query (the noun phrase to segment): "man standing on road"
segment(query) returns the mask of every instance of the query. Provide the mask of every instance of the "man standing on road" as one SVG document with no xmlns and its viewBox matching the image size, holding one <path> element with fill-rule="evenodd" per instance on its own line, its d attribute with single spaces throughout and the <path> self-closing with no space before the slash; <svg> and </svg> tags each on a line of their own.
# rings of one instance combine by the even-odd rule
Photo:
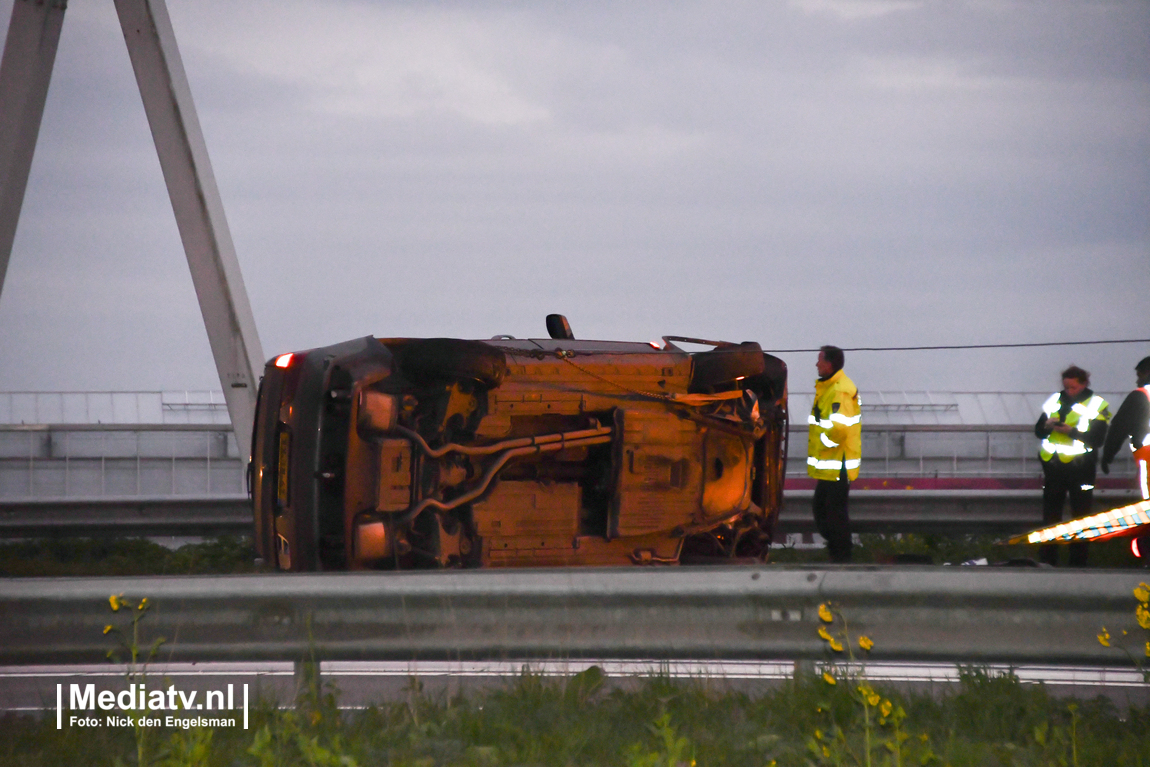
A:
<svg viewBox="0 0 1150 767">
<path fill-rule="evenodd" d="M 860 403 L 856 385 L 843 373 L 844 357 L 843 349 L 833 346 L 822 346 L 816 364 L 818 376 L 815 386 L 814 404 L 809 419 L 808 474 L 816 480 L 813 503 L 814 520 L 819 533 L 826 541 L 831 562 L 850 562 L 852 545 L 848 511 L 849 482 L 858 476 L 861 459 L 861 428 Z"/>
<path fill-rule="evenodd" d="M 1150 356 L 1142 359 L 1135 368 L 1137 388 L 1127 395 L 1112 420 L 1102 452 L 1101 461 L 1102 471 L 1108 474 L 1110 465 L 1125 440 L 1129 437 L 1135 460 L 1137 481 L 1143 500 L 1150 500 L 1150 479 L 1147 474 L 1150 461 Z"/>
<path fill-rule="evenodd" d="M 1045 526 L 1061 522 L 1064 502 L 1068 494 L 1072 519 L 1091 514 L 1097 455 L 1096 450 L 1102 447 L 1110 417 L 1108 403 L 1089 388 L 1089 372 L 1072 365 L 1062 372 L 1063 391 L 1051 395 L 1044 404 L 1034 431 L 1039 439 L 1044 478 L 1043 493 L 1043 518 Z M 1088 550 L 1086 541 L 1069 544 L 1069 566 L 1078 567 L 1086 565 Z M 1052 565 L 1058 564 L 1057 546 L 1048 544 L 1040 548 L 1040 560 Z"/>
</svg>

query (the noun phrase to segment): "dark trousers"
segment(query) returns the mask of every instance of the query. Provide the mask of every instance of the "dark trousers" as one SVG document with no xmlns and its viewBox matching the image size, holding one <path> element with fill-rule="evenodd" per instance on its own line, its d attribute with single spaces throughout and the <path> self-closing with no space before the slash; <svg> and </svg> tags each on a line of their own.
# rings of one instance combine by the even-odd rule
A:
<svg viewBox="0 0 1150 767">
<path fill-rule="evenodd" d="M 813 510 L 816 529 L 827 542 L 828 553 L 832 562 L 849 562 L 851 558 L 852 544 L 848 512 L 849 482 L 844 468 L 837 481 L 817 480 L 813 500 Z"/>
<path fill-rule="evenodd" d="M 1086 459 L 1063 463 L 1056 457 L 1043 463 L 1044 480 L 1043 493 L 1043 521 L 1047 526 L 1063 522 L 1063 506 L 1068 495 L 1071 514 L 1070 519 L 1086 516 L 1091 512 L 1095 474 L 1093 455 L 1089 454 Z M 1088 555 L 1088 544 L 1084 541 L 1069 544 L 1069 567 L 1085 566 Z M 1051 565 L 1057 565 L 1059 545 L 1048 544 L 1040 547 L 1040 560 Z M 1089 489 L 1083 489 L 1084 484 Z"/>
</svg>

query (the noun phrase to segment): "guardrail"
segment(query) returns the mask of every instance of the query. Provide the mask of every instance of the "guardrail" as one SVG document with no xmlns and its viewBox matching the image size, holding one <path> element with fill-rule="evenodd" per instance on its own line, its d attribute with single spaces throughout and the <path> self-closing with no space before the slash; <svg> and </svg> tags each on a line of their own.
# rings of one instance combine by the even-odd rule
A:
<svg viewBox="0 0 1150 767">
<path fill-rule="evenodd" d="M 931 533 L 953 535 L 975 534 L 1004 535 L 1027 531 L 1042 526 L 1042 490 L 857 490 L 852 490 L 848 499 L 852 533 Z M 776 532 L 780 534 L 815 532 L 810 501 L 814 490 L 786 490 L 784 507 L 779 516 Z M 1103 491 L 1096 493 L 1095 506 L 1097 510 L 1121 506 L 1138 500 L 1132 491 Z"/>
<path fill-rule="evenodd" d="M 980 424 L 869 424 L 864 421 L 862 432 L 862 459 L 864 472 L 889 477 L 1042 477 L 1041 464 L 1037 456 L 1038 442 L 1034 435 L 1033 426 Z M 806 424 L 792 422 L 789 431 L 790 449 L 787 464 L 787 477 L 806 477 Z M 1130 452 L 1123 449 L 1116 457 L 1111 469 L 1113 476 L 1133 477 L 1134 467 Z"/>
<path fill-rule="evenodd" d="M 164 496 L 149 498 L 132 497 L 87 499 L 64 498 L 8 501 L 0 501 L 0 538 L 129 537 L 250 535 L 254 526 L 250 501 L 245 495 L 229 497 Z"/>
<path fill-rule="evenodd" d="M 20 425 L 0 424 L 0 501 L 63 498 L 88 499 L 133 496 L 228 496 L 244 492 L 246 449 L 238 446 L 229 424 L 74 424 Z M 1042 481 L 1031 428 L 1019 426 L 876 424 L 863 426 L 863 483 L 875 477 L 903 479 L 945 478 Z M 806 479 L 805 426 L 794 425 L 790 432 L 791 448 L 785 471 L 789 481 Z M 1114 462 L 1109 479 L 1132 483 L 1133 465 L 1128 451 L 1121 451 Z"/>
<path fill-rule="evenodd" d="M 62 498 L 0 501 L 0 538 L 45 537 L 209 536 L 250 534 L 253 526 L 250 502 L 244 495 L 221 497 L 171 496 L 80 499 Z M 1017 534 L 1042 525 L 1041 490 L 965 490 L 852 490 L 850 497 L 851 529 L 857 533 Z M 815 532 L 810 503 L 813 490 L 787 490 L 776 530 L 779 535 Z M 1096 492 L 1096 508 L 1118 507 L 1138 500 L 1131 491 L 1101 490 Z"/>
<path fill-rule="evenodd" d="M 659 568 L 193 577 L 187 578 L 17 579 L 0 581 L 0 664 L 99 663 L 115 644 L 103 627 L 130 622 L 131 616 L 109 610 L 109 594 L 149 600 L 151 608 L 142 624 L 141 646 L 165 637 L 157 662 L 314 659 L 319 661 L 577 659 L 828 659 L 825 643 L 817 637 L 819 604 L 829 601 L 849 622 L 853 638 L 864 634 L 874 640 L 871 659 L 996 663 L 1064 663 L 1113 666 L 1130 664 L 1121 652 L 1101 646 L 1095 637 L 1103 625 L 1114 632 L 1133 622 L 1133 589 L 1145 575 L 1139 572 L 964 567 L 944 568 L 851 566 L 824 568 L 750 566 L 715 568 Z"/>
</svg>

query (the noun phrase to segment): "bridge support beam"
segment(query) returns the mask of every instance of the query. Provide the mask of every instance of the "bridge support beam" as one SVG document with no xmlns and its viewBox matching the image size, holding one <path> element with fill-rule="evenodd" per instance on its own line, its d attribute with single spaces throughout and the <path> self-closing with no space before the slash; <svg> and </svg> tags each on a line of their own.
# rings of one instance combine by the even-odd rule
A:
<svg viewBox="0 0 1150 767">
<path fill-rule="evenodd" d="M 166 6 L 163 0 L 115 0 L 115 5 L 152 133 L 238 444 L 249 444 L 255 413 L 258 382 L 264 359 L 232 239 Z M 65 12 L 66 0 L 16 0 L 0 68 L 0 286 L 2 290 L 39 129 Z"/>
<path fill-rule="evenodd" d="M 264 359 L 232 239 L 168 13 L 163 0 L 116 0 L 115 4 L 163 172 L 233 426 L 241 449 L 249 443 L 254 420 L 258 382 Z"/>
<path fill-rule="evenodd" d="M 37 139 L 61 31 L 66 4 L 65 0 L 15 0 L 0 68 L 0 294 L 2 290 Z"/>
</svg>

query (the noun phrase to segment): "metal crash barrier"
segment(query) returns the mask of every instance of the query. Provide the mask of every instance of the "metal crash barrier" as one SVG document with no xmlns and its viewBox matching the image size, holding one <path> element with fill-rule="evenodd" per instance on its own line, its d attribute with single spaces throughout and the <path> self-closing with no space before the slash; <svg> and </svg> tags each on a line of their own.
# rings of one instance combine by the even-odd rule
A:
<svg viewBox="0 0 1150 767">
<path fill-rule="evenodd" d="M 1112 631 L 1133 624 L 1133 589 L 1147 576 L 1139 571 L 1097 571 L 976 567 L 852 566 L 837 568 L 749 566 L 728 567 L 429 572 L 419 573 L 0 580 L 0 664 L 101 663 L 116 643 L 104 626 L 117 626 L 130 636 L 131 611 L 111 612 L 109 594 L 149 600 L 138 643 L 145 648 L 157 637 L 164 637 L 156 662 L 255 660 L 492 660 L 606 658 L 679 659 L 818 659 L 828 657 L 826 643 L 817 636 L 819 604 L 827 602 L 847 621 L 851 638 L 866 634 L 874 643 L 870 659 L 998 663 L 1065 663 L 1118 666 L 1130 664 L 1123 652 L 1101 646 L 1096 637 L 1103 625 Z"/>
</svg>

